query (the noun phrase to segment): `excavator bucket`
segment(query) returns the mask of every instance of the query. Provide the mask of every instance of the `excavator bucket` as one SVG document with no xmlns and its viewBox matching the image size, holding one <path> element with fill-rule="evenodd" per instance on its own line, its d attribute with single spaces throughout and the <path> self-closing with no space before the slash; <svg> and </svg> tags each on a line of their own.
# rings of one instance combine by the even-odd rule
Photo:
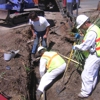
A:
<svg viewBox="0 0 100 100">
<path fill-rule="evenodd" d="M 9 11 L 7 10 L 1 10 L 0 8 L 0 20 L 6 20 L 9 15 Z"/>
</svg>

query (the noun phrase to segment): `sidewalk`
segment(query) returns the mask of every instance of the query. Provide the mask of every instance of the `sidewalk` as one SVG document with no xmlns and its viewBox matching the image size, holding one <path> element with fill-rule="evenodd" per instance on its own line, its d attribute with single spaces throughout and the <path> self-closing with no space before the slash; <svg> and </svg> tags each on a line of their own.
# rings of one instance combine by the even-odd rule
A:
<svg viewBox="0 0 100 100">
<path fill-rule="evenodd" d="M 99 2 L 100 0 L 81 0 L 80 4 L 80 8 L 78 10 L 79 14 L 80 14 L 87 11 L 96 10 Z"/>
</svg>

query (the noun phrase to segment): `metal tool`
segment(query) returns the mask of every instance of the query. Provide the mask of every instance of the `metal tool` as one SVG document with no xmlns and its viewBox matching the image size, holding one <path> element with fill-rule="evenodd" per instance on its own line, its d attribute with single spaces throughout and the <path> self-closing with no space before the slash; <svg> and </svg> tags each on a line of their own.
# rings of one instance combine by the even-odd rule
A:
<svg viewBox="0 0 100 100">
<path fill-rule="evenodd" d="M 46 91 L 44 89 L 42 96 L 41 94 L 40 100 L 46 100 Z"/>
<path fill-rule="evenodd" d="M 62 85 L 63 87 L 59 90 L 57 92 L 59 95 L 65 88 L 65 86 L 64 86 L 66 82 L 64 82 L 64 79 L 66 72 L 68 69 L 71 59 L 71 58 L 73 54 L 73 50 L 74 51 L 72 48 L 69 59 L 68 60 L 66 68 L 62 79 L 62 82 L 60 82 L 64 85 Z M 76 43 L 74 41 L 73 47 Z"/>
<path fill-rule="evenodd" d="M 46 91 L 44 89 L 43 96 L 43 100 L 46 100 Z"/>
<path fill-rule="evenodd" d="M 42 46 L 42 37 L 40 37 L 39 44 L 39 46 Z"/>
</svg>

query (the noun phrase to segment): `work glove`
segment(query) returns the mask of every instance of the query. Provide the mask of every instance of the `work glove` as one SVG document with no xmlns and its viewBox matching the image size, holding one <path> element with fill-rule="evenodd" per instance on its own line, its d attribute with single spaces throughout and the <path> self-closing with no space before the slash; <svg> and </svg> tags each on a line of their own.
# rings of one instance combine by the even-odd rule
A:
<svg viewBox="0 0 100 100">
<path fill-rule="evenodd" d="M 73 46 L 72 49 L 75 50 L 75 46 Z"/>
<path fill-rule="evenodd" d="M 78 45 L 75 45 L 71 48 L 74 50 L 79 50 Z"/>
<path fill-rule="evenodd" d="M 80 38 L 80 34 L 79 33 L 75 33 L 75 38 L 78 39 Z"/>
</svg>

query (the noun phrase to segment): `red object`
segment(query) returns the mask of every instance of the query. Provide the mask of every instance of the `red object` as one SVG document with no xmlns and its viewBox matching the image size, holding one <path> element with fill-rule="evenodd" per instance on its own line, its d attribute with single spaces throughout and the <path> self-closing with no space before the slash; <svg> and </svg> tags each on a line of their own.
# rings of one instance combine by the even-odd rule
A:
<svg viewBox="0 0 100 100">
<path fill-rule="evenodd" d="M 66 7 L 66 0 L 63 0 L 63 7 Z"/>
<path fill-rule="evenodd" d="M 0 94 L 0 100 L 8 100 L 8 99 L 4 97 L 4 96 Z"/>
<path fill-rule="evenodd" d="M 38 4 L 38 0 L 34 0 L 32 1 L 36 4 Z"/>
</svg>

